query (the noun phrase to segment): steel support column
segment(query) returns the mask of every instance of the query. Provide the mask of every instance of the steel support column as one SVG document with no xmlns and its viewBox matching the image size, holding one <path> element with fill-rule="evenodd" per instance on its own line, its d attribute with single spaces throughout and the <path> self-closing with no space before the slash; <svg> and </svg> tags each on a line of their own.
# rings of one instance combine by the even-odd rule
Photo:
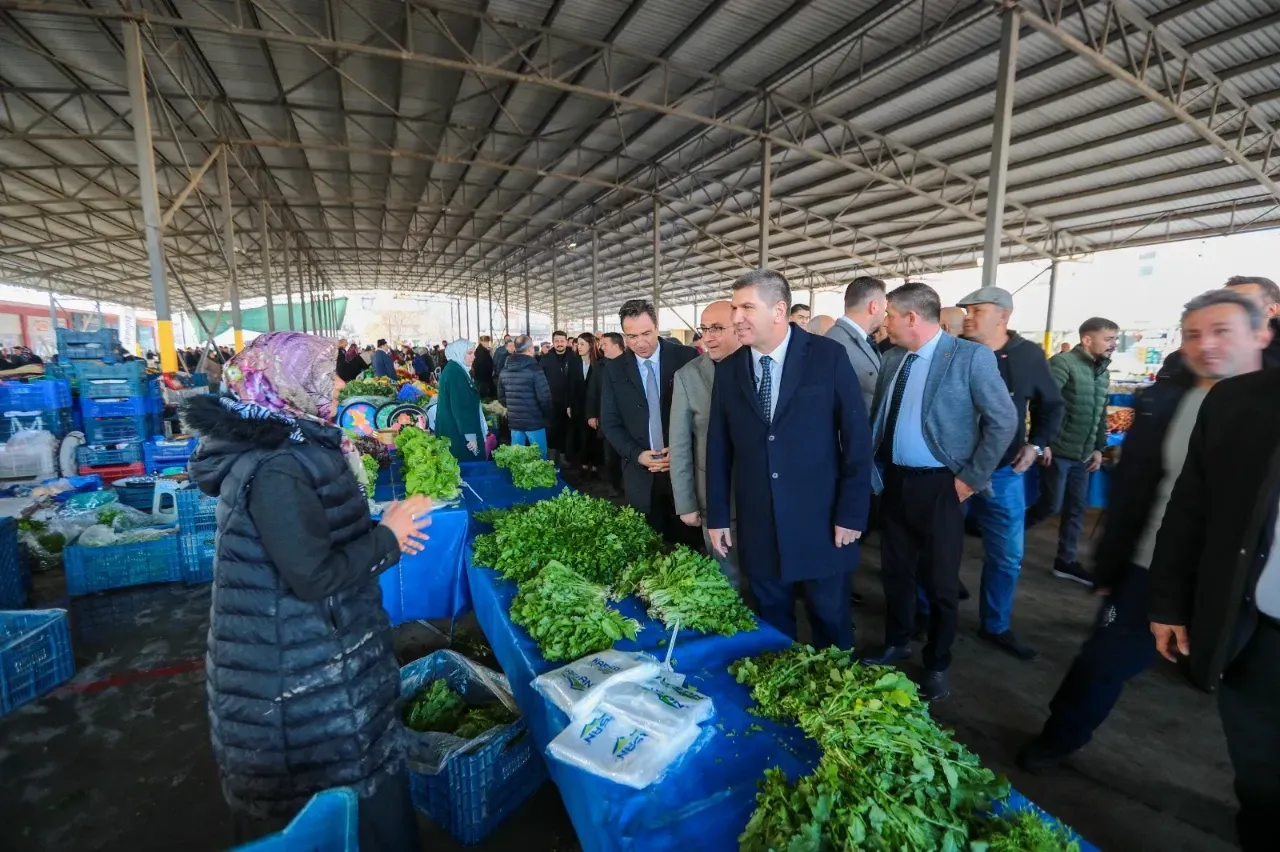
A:
<svg viewBox="0 0 1280 852">
<path fill-rule="evenodd" d="M 653 227 L 652 250 L 652 300 L 655 312 L 659 311 L 661 289 L 660 284 L 660 265 L 661 261 L 660 238 L 660 206 L 658 197 L 654 194 L 652 202 L 652 223 Z"/>
<path fill-rule="evenodd" d="M 491 277 L 487 281 L 487 299 L 486 303 L 489 333 L 492 341 L 494 342 L 496 352 L 496 342 L 497 338 L 494 326 L 493 315 L 493 283 Z"/>
<path fill-rule="evenodd" d="M 291 267 L 290 260 L 292 252 L 288 231 L 284 229 L 283 238 L 284 276 L 287 311 L 288 330 L 292 331 L 295 327 L 292 300 Z"/>
<path fill-rule="evenodd" d="M 593 228 L 591 232 L 591 302 L 592 314 L 591 331 L 597 335 L 600 322 L 598 299 L 598 282 L 599 246 L 598 231 Z"/>
<path fill-rule="evenodd" d="M 237 276 L 237 262 L 235 246 L 234 211 L 232 204 L 228 161 L 228 157 L 219 157 L 218 162 L 220 193 L 222 201 L 224 225 L 223 245 L 229 277 L 228 287 L 231 306 L 231 320 L 234 342 L 234 352 L 239 353 L 243 348 L 243 335 L 240 299 Z"/>
<path fill-rule="evenodd" d="M 1013 109 L 1017 61 L 1018 37 L 1021 16 L 1017 6 L 1003 10 L 1002 17 L 990 168 L 989 169 L 982 277 L 982 286 L 995 286 L 1000 261 Z"/>
<path fill-rule="evenodd" d="M 178 367 L 168 295 L 160 209 L 159 205 L 146 83 L 146 74 L 139 27 L 136 22 L 126 21 L 122 26 L 129 94 L 141 200 L 144 216 L 145 242 L 157 321 L 157 333 L 162 372 L 175 372 Z M 54 319 L 55 340 L 57 324 L 55 312 Z"/>
<path fill-rule="evenodd" d="M 310 270 L 309 261 L 302 252 L 300 244 L 299 269 L 299 308 L 303 333 L 309 333 L 309 327 L 307 315 L 307 293 Z"/>
<path fill-rule="evenodd" d="M 769 229 L 771 198 L 771 143 L 767 138 L 762 142 L 761 159 L 760 207 L 759 240 L 759 257 L 758 266 L 763 269 L 769 267 Z"/>
<path fill-rule="evenodd" d="M 260 250 L 262 254 L 261 260 L 267 311 L 267 323 L 268 331 L 274 332 L 276 330 L 274 316 L 274 302 L 271 279 L 270 240 L 267 218 L 268 214 L 268 208 L 264 197 L 260 203 Z"/>
<path fill-rule="evenodd" d="M 559 291 L 558 276 L 558 252 L 553 248 L 551 273 L 552 283 L 552 297 L 553 301 L 552 320 L 553 329 L 559 326 L 559 308 L 558 295 Z"/>
<path fill-rule="evenodd" d="M 509 326 L 510 318 L 509 288 L 508 271 L 504 269 L 503 278 L 503 291 L 502 295 L 503 301 L 503 315 L 504 335 L 509 334 L 510 330 Z"/>
<path fill-rule="evenodd" d="M 523 266 L 525 313 L 525 333 L 531 336 L 531 316 L 530 293 L 530 281 L 529 283 L 527 260 Z"/>
<path fill-rule="evenodd" d="M 1044 349 L 1048 358 L 1053 356 L 1052 341 L 1059 268 L 1059 261 L 1055 259 L 1051 264 L 1050 272 L 1048 302 L 1046 321 L 1046 327 L 1043 340 Z"/>
</svg>

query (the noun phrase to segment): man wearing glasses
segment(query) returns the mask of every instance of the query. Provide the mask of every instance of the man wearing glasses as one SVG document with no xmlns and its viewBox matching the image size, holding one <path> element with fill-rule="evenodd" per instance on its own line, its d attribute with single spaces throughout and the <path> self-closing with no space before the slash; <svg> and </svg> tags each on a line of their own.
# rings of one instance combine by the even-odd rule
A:
<svg viewBox="0 0 1280 852">
<path fill-rule="evenodd" d="M 715 365 L 740 347 L 732 322 L 732 303 L 719 300 L 707 306 L 701 315 L 701 325 L 698 329 L 705 352 L 676 372 L 671 407 L 669 455 L 675 509 L 682 522 L 691 527 L 701 527 L 708 553 L 716 557 L 724 573 L 735 588 L 739 588 L 740 578 L 736 549 L 729 549 L 727 556 L 720 556 L 711 548 L 706 525 L 706 448 Z M 737 532 L 731 513 L 731 536 L 735 538 Z"/>
</svg>

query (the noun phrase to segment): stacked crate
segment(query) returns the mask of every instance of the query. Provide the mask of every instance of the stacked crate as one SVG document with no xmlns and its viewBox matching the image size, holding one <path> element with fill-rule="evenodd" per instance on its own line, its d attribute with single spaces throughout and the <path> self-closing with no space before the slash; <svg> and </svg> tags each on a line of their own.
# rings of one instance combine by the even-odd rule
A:
<svg viewBox="0 0 1280 852">
<path fill-rule="evenodd" d="M 19 432 L 30 430 L 43 430 L 58 438 L 65 436 L 72 428 L 72 400 L 70 384 L 64 380 L 39 380 L 27 384 L 0 382 L 0 442 L 6 445 L 0 453 L 0 480 L 48 479 L 56 475 L 56 442 L 51 449 L 40 442 L 9 445 L 10 439 Z"/>
<path fill-rule="evenodd" d="M 152 425 L 149 413 L 152 404 L 148 396 L 151 387 L 146 378 L 144 361 L 130 361 L 117 363 L 83 360 L 75 364 L 86 445 L 76 450 L 80 475 L 97 474 L 108 484 L 121 479 L 145 474 L 143 443 L 152 433 Z"/>
<path fill-rule="evenodd" d="M 74 365 L 82 361 L 115 362 L 120 344 L 117 330 L 109 328 L 93 331 L 81 331 L 59 327 L 56 331 L 57 345 L 57 361 L 61 364 Z"/>
<path fill-rule="evenodd" d="M 218 501 L 216 497 L 207 496 L 194 486 L 176 491 L 179 537 L 179 551 L 181 559 L 181 577 L 187 583 L 211 582 L 213 578 L 213 567 L 217 530 L 216 510 Z"/>
</svg>

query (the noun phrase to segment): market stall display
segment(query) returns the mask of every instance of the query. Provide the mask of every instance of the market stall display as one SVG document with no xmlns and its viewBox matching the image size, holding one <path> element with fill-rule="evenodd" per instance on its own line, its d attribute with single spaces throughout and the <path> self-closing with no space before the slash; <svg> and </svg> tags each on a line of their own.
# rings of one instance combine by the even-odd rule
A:
<svg viewBox="0 0 1280 852">
<path fill-rule="evenodd" d="M 420 553 L 402 555 L 399 563 L 378 576 L 383 605 L 393 625 L 416 620 L 454 619 L 468 611 L 472 605 L 465 574 L 465 548 L 470 522 L 469 513 L 462 506 L 436 506 L 431 513 L 432 523 L 426 530 L 428 540 Z"/>
<path fill-rule="evenodd" d="M 458 497 L 462 479 L 458 461 L 452 454 L 449 441 L 415 427 L 404 427 L 396 437 L 396 446 L 401 456 L 405 474 L 405 492 L 410 495 L 426 495 L 437 501 L 451 501 Z"/>
<path fill-rule="evenodd" d="M 360 378 L 347 383 L 339 392 L 338 401 L 342 403 L 354 398 L 393 399 L 397 396 L 397 386 L 389 380 L 384 378 Z"/>
</svg>

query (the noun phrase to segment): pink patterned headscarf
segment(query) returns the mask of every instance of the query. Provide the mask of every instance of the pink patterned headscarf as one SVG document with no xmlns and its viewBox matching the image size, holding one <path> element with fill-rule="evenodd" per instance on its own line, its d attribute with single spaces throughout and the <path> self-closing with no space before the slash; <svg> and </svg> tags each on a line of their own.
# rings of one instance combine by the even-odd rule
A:
<svg viewBox="0 0 1280 852">
<path fill-rule="evenodd" d="M 236 398 L 289 417 L 317 420 L 333 424 L 336 415 L 334 386 L 336 370 L 332 341 L 325 338 L 289 331 L 267 333 L 256 338 L 228 363 L 224 372 L 224 380 Z"/>
</svg>

